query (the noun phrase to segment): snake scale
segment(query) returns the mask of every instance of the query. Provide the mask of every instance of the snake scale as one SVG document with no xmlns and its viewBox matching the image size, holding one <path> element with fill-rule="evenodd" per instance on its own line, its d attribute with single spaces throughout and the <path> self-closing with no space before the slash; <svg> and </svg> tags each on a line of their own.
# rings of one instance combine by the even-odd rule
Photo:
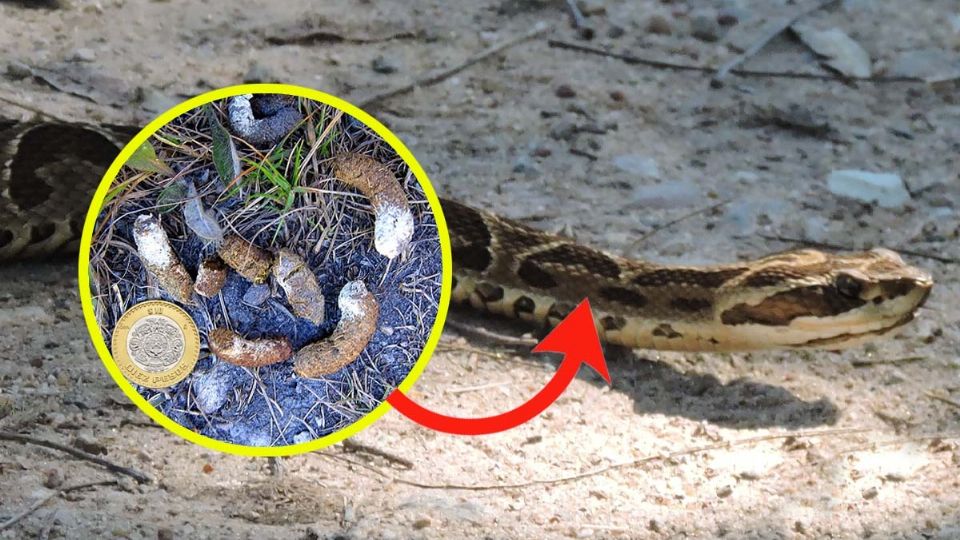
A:
<svg viewBox="0 0 960 540">
<path fill-rule="evenodd" d="M 448 199 L 440 199 L 451 236 L 454 266 L 453 301 L 487 312 L 553 326 L 586 296 L 590 299 L 602 340 L 639 349 L 724 351 L 811 347 L 838 349 L 890 334 L 912 320 L 934 285 L 929 273 L 905 263 L 894 251 L 881 249 L 838 255 L 808 249 L 779 253 L 751 261 L 709 266 L 668 266 L 618 257 Z M 137 128 L 44 122 L 24 123 L 0 119 L 0 261 L 76 250 L 87 204 L 106 168 Z"/>
</svg>

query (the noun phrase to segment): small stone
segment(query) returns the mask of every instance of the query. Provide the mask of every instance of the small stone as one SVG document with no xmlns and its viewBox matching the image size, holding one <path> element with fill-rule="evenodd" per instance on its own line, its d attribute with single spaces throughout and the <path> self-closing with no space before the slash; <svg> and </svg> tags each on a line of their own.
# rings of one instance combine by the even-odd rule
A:
<svg viewBox="0 0 960 540">
<path fill-rule="evenodd" d="M 960 59 L 955 55 L 941 49 L 927 49 L 908 50 L 900 53 L 891 66 L 889 72 L 892 76 L 917 78 L 922 79 L 937 79 L 960 75 Z"/>
<path fill-rule="evenodd" d="M 560 98 L 572 98 L 577 95 L 573 88 L 568 85 L 564 84 L 559 86 L 558 86 L 555 92 L 556 96 Z"/>
<path fill-rule="evenodd" d="M 249 287 L 242 298 L 242 300 L 245 304 L 256 307 L 262 305 L 271 295 L 270 287 L 266 284 L 256 284 Z"/>
<path fill-rule="evenodd" d="M 432 521 L 428 518 L 420 518 L 413 523 L 412 526 L 414 530 L 421 530 L 430 526 Z"/>
<path fill-rule="evenodd" d="M 831 68 L 845 75 L 860 78 L 870 77 L 872 69 L 872 64 L 869 54 L 854 40 L 838 27 L 825 30 L 819 30 L 810 26 L 795 23 L 791 28 L 804 44 L 817 54 L 825 58 L 824 63 Z"/>
<path fill-rule="evenodd" d="M 92 436 L 92 435 L 84 433 L 85 434 L 79 434 L 73 439 L 72 446 L 85 452 L 95 455 L 105 455 L 109 452 L 106 447 Z"/>
<path fill-rule="evenodd" d="M 694 183 L 683 180 L 671 181 L 651 185 L 637 186 L 630 202 L 635 205 L 653 208 L 683 208 L 696 203 L 701 200 L 700 186 Z"/>
<path fill-rule="evenodd" d="M 723 29 L 717 19 L 716 14 L 711 11 L 699 11 L 691 15 L 690 22 L 691 34 L 696 38 L 706 42 L 717 42 L 723 34 Z"/>
<path fill-rule="evenodd" d="M 549 147 L 541 145 L 534 148 L 531 153 L 534 157 L 538 157 L 543 158 L 548 157 L 552 155 L 552 151 Z"/>
<path fill-rule="evenodd" d="M 54 412 L 47 415 L 48 422 L 51 427 L 56 429 L 62 427 L 68 423 L 68 418 L 62 413 L 58 412 Z"/>
<path fill-rule="evenodd" d="M 623 36 L 626 32 L 624 28 L 620 26 L 613 24 L 608 28 L 607 33 L 607 37 L 613 39 L 619 38 Z"/>
<path fill-rule="evenodd" d="M 577 5 L 583 15 L 587 16 L 602 15 L 606 13 L 606 7 L 604 4 L 603 0 L 578 0 Z"/>
<path fill-rule="evenodd" d="M 623 154 L 613 157 L 612 163 L 615 167 L 628 174 L 646 177 L 659 178 L 660 174 L 658 164 L 656 160 L 647 156 L 636 154 Z"/>
<path fill-rule="evenodd" d="M 892 173 L 876 173 L 859 170 L 835 170 L 830 173 L 827 180 L 828 189 L 835 195 L 843 196 L 869 203 L 875 203 L 882 207 L 889 208 L 899 208 L 910 200 L 910 195 L 899 175 Z"/>
<path fill-rule="evenodd" d="M 194 378 L 193 384 L 194 398 L 200 411 L 206 414 L 213 414 L 220 410 L 226 403 L 236 385 L 234 374 L 236 368 L 228 364 L 222 362 L 217 364 L 209 371 Z"/>
<path fill-rule="evenodd" d="M 644 27 L 647 32 L 658 35 L 670 35 L 673 31 L 670 21 L 663 14 L 654 13 L 647 17 Z"/>
<path fill-rule="evenodd" d="M 609 93 L 610 98 L 614 101 L 620 103 L 625 102 L 626 98 L 625 94 L 619 90 L 614 90 Z"/>
<path fill-rule="evenodd" d="M 6 73 L 11 79 L 18 80 L 33 76 L 33 69 L 28 65 L 22 62 L 16 61 L 12 61 L 7 64 Z"/>
<path fill-rule="evenodd" d="M 862 497 L 867 500 L 873 499 L 877 497 L 879 493 L 879 489 L 875 486 L 867 489 L 862 492 Z"/>
<path fill-rule="evenodd" d="M 717 496 L 720 498 L 725 498 L 731 495 L 733 491 L 732 486 L 726 485 L 717 489 Z"/>
<path fill-rule="evenodd" d="M 254 61 L 250 65 L 242 79 L 244 83 L 263 83 L 272 82 L 276 80 L 270 68 L 260 62 Z"/>
<path fill-rule="evenodd" d="M 577 125 L 570 121 L 564 120 L 559 122 L 551 128 L 550 133 L 551 139 L 569 141 L 574 138 L 578 131 Z"/>
<path fill-rule="evenodd" d="M 53 468 L 45 471 L 43 482 L 43 486 L 50 489 L 54 489 L 60 487 L 64 481 L 64 475 L 60 469 Z"/>
<path fill-rule="evenodd" d="M 130 493 L 137 493 L 139 490 L 138 485 L 134 479 L 127 476 L 120 476 L 117 480 L 117 486 L 123 491 Z"/>
<path fill-rule="evenodd" d="M 150 112 L 162 112 L 167 110 L 178 104 L 179 100 L 174 99 L 161 92 L 154 89 L 141 87 L 138 91 L 138 98 L 143 109 Z"/>
<path fill-rule="evenodd" d="M 518 157 L 515 161 L 512 169 L 514 173 L 522 174 L 529 178 L 534 178 L 540 175 L 541 171 L 539 167 L 529 156 L 524 155 Z"/>
<path fill-rule="evenodd" d="M 378 56 L 372 60 L 371 65 L 372 68 L 375 72 L 383 74 L 391 74 L 398 71 L 396 64 L 382 56 Z"/>
<path fill-rule="evenodd" d="M 722 26 L 734 26 L 740 22 L 740 11 L 734 8 L 724 8 L 726 9 L 721 9 L 717 16 L 717 22 Z"/>
<path fill-rule="evenodd" d="M 157 530 L 157 540 L 174 540 L 175 536 L 173 530 L 166 528 L 161 528 Z"/>
<path fill-rule="evenodd" d="M 72 54 L 69 59 L 75 62 L 93 62 L 96 60 L 96 56 L 95 52 L 91 49 L 87 48 L 77 48 Z"/>
<path fill-rule="evenodd" d="M 755 183 L 760 180 L 760 175 L 752 171 L 748 171 L 742 170 L 734 173 L 734 179 L 738 182 L 746 184 L 751 184 Z"/>
</svg>

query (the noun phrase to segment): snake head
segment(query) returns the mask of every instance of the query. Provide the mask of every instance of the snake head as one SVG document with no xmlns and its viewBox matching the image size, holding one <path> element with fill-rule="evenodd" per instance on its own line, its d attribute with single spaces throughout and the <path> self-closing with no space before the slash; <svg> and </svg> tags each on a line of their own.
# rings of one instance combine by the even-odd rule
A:
<svg viewBox="0 0 960 540">
<path fill-rule="evenodd" d="M 883 305 L 900 299 L 906 311 L 913 312 L 924 304 L 933 286 L 933 280 L 928 272 L 906 264 L 899 254 L 884 248 L 875 248 L 856 257 L 841 258 L 838 269 L 833 276 L 833 283 L 838 293 L 849 298 L 857 298 L 875 305 Z M 842 259 L 853 259 L 853 266 L 845 266 Z"/>
<path fill-rule="evenodd" d="M 912 320 L 929 295 L 934 282 L 928 272 L 906 264 L 899 255 L 887 249 L 879 248 L 868 251 L 843 255 L 829 254 L 814 250 L 801 250 L 775 255 L 758 261 L 756 270 L 748 273 L 738 282 L 744 292 L 742 298 L 726 305 L 719 316 L 730 334 L 744 337 L 730 339 L 742 348 L 758 348 L 762 345 L 795 348 L 808 347 L 839 349 L 854 346 L 891 333 Z"/>
<path fill-rule="evenodd" d="M 933 280 L 929 272 L 907 264 L 896 252 L 883 248 L 875 248 L 869 251 L 848 255 L 830 256 L 829 287 L 833 290 L 824 293 L 837 295 L 834 305 L 846 306 L 846 310 L 824 317 L 824 322 L 830 322 L 832 336 L 811 340 L 800 345 L 837 349 L 856 345 L 877 337 L 890 335 L 913 319 L 917 311 L 926 301 L 933 287 Z"/>
</svg>

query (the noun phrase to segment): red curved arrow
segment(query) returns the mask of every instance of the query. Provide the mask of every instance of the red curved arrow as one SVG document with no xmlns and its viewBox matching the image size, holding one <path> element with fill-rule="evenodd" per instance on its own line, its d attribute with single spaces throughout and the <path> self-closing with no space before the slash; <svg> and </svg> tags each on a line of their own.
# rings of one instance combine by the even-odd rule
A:
<svg viewBox="0 0 960 540">
<path fill-rule="evenodd" d="M 599 373 L 609 384 L 610 378 L 588 300 L 584 300 L 540 342 L 533 348 L 532 352 L 559 352 L 565 355 L 557 371 L 549 382 L 531 399 L 512 410 L 495 416 L 479 418 L 461 418 L 443 415 L 429 410 L 415 403 L 398 389 L 387 397 L 387 401 L 400 412 L 415 422 L 431 429 L 452 434 L 471 435 L 489 434 L 507 430 L 534 418 L 548 407 L 560 396 L 575 377 L 582 363 L 587 364 Z"/>
</svg>

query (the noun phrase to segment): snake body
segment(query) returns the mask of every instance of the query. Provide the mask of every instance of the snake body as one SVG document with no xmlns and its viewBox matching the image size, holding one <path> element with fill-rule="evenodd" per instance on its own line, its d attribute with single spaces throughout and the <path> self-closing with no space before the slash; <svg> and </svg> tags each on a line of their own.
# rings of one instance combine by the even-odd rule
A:
<svg viewBox="0 0 960 540">
<path fill-rule="evenodd" d="M 632 347 L 668 350 L 743 350 L 804 347 L 843 348 L 892 333 L 912 319 L 929 294 L 933 283 L 928 273 L 905 263 L 896 253 L 883 249 L 839 255 L 812 250 L 797 250 L 732 264 L 693 267 L 661 265 L 614 256 L 450 199 L 440 199 L 450 232 L 454 263 L 454 301 L 488 312 L 554 326 L 583 298 L 590 298 L 599 332 L 606 342 Z M 0 260 L 75 250 L 89 200 L 105 170 L 136 128 L 56 123 L 23 123 L 0 120 Z"/>
</svg>

